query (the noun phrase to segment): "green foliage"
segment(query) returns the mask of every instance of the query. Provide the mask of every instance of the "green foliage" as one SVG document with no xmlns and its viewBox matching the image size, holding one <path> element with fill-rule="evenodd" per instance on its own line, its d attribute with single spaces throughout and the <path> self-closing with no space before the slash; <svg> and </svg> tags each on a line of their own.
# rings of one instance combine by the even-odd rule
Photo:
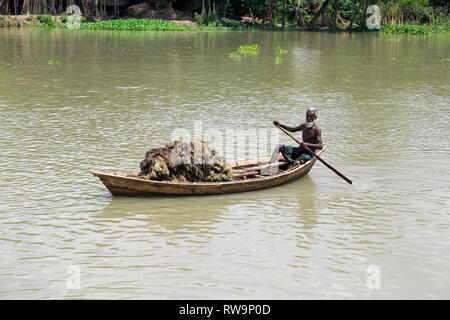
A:
<svg viewBox="0 0 450 320">
<path fill-rule="evenodd" d="M 53 19 L 51 15 L 47 15 L 41 14 L 43 15 L 37 15 L 37 18 L 40 23 L 45 24 L 52 23 L 53 21 Z"/>
<path fill-rule="evenodd" d="M 450 33 L 450 25 L 446 24 L 448 25 L 434 25 L 430 26 L 431 32 L 436 33 Z"/>
<path fill-rule="evenodd" d="M 4 27 L 8 26 L 8 22 L 4 16 L 0 15 L 0 27 Z"/>
<path fill-rule="evenodd" d="M 225 18 L 221 20 L 222 25 L 225 29 L 234 30 L 259 30 L 260 26 L 257 24 L 249 22 L 242 22 Z"/>
<path fill-rule="evenodd" d="M 206 24 L 200 27 L 202 28 L 199 29 L 206 30 L 220 30 L 224 29 L 221 23 L 217 21 L 211 21 Z"/>
<path fill-rule="evenodd" d="M 57 26 L 57 21 L 50 15 L 44 14 L 46 15 L 37 15 L 37 19 L 39 27 L 48 28 L 53 28 Z"/>
<path fill-rule="evenodd" d="M 62 65 L 62 60 L 61 58 L 57 58 L 55 59 L 49 59 L 47 62 L 48 65 Z"/>
<path fill-rule="evenodd" d="M 289 52 L 286 50 L 285 50 L 278 46 L 275 53 L 274 62 L 275 64 L 279 64 L 283 61 L 284 55 L 285 55 Z"/>
<path fill-rule="evenodd" d="M 381 30 L 379 30 L 383 33 L 400 34 L 426 34 L 430 33 L 430 31 L 427 27 L 420 25 L 405 25 L 395 24 L 393 25 L 382 25 Z"/>
<path fill-rule="evenodd" d="M 289 51 L 285 50 L 278 46 L 276 50 L 276 54 L 282 55 L 283 54 L 287 54 L 288 52 Z"/>
<path fill-rule="evenodd" d="M 194 21 L 198 23 L 197 24 L 201 26 L 204 25 L 205 25 L 205 20 L 201 18 L 200 13 L 199 15 L 196 11 L 194 14 Z"/>
<path fill-rule="evenodd" d="M 293 20 L 295 15 L 296 5 L 293 3 L 298 1 L 286 1 L 286 11 L 284 11 L 284 2 L 282 1 L 274 1 L 274 19 L 273 17 L 274 24 L 282 24 L 283 22 L 283 12 L 285 12 L 285 21 L 286 25 L 288 25 L 290 20 Z"/>
<path fill-rule="evenodd" d="M 395 24 L 393 23 L 414 24 L 442 24 L 449 21 L 448 10 L 448 4 L 433 0 L 378 0 L 377 3 L 380 7 L 382 11 L 382 18 L 384 19 L 384 23 Z"/>
<path fill-rule="evenodd" d="M 195 28 L 184 26 L 182 26 L 159 19 L 158 20 L 146 19 L 136 19 L 132 19 L 116 20 L 105 20 L 98 22 L 86 22 L 81 24 L 81 29 L 102 30 L 131 30 L 164 31 L 182 31 L 195 30 Z"/>
<path fill-rule="evenodd" d="M 61 22 L 63 23 L 67 23 L 68 21 L 68 17 L 64 12 L 61 16 Z"/>
<path fill-rule="evenodd" d="M 448 14 L 448 8 L 441 8 L 439 7 L 433 8 L 429 8 L 430 13 L 429 14 L 430 20 L 429 25 L 430 23 L 430 28 L 432 32 L 438 32 L 436 33 L 445 32 L 450 32 L 450 20 Z"/>
<path fill-rule="evenodd" d="M 258 55 L 260 50 L 260 46 L 258 44 L 254 44 L 248 45 L 250 44 L 245 44 L 240 46 L 230 54 L 230 57 L 236 58 L 237 57 L 249 56 L 254 55 Z"/>
</svg>

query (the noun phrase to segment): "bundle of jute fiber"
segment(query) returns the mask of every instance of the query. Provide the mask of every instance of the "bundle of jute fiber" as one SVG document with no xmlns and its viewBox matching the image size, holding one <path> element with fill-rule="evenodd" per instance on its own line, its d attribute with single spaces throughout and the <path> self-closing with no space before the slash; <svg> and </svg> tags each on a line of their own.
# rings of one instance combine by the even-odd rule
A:
<svg viewBox="0 0 450 320">
<path fill-rule="evenodd" d="M 146 154 L 145 159 L 141 161 L 140 166 L 141 170 L 139 174 L 139 178 L 150 180 L 181 182 L 210 182 L 233 181 L 233 176 L 232 169 L 213 147 L 208 146 L 202 141 L 195 141 L 187 142 L 178 140 L 168 144 L 163 148 L 150 149 Z"/>
</svg>

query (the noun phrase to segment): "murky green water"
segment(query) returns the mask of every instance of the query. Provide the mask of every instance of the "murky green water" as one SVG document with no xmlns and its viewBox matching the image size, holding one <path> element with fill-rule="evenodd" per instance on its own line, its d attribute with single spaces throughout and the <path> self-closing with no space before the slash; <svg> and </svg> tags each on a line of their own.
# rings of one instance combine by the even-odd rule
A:
<svg viewBox="0 0 450 320">
<path fill-rule="evenodd" d="M 29 29 L 0 29 L 0 226 L 0 297 L 10 299 L 98 298 L 209 299 L 399 298 L 450 299 L 449 132 L 450 36 L 412 37 L 383 37 L 372 34 L 341 34 L 286 32 L 198 32 L 178 33 L 45 31 Z M 306 106 L 317 105 L 326 151 L 322 156 L 355 182 L 351 187 L 319 162 L 307 177 L 286 185 L 257 192 L 203 197 L 165 198 L 113 198 L 90 170 L 136 171 L 147 149 L 168 143 L 176 128 L 193 132 L 195 120 L 206 130 L 243 132 L 251 128 L 266 133 L 273 129 L 272 120 L 294 125 L 302 121 Z M 235 61 L 228 55 L 243 43 L 258 43 L 262 48 L 259 56 Z M 269 138 L 255 148 L 264 156 L 270 155 L 271 143 Z M 277 46 L 289 51 L 280 64 L 273 63 Z M 76 288 L 75 276 L 70 266 L 80 269 L 80 289 Z M 237 142 L 244 158 L 252 153 Z M 279 135 L 281 143 L 291 143 L 288 136 Z"/>
</svg>

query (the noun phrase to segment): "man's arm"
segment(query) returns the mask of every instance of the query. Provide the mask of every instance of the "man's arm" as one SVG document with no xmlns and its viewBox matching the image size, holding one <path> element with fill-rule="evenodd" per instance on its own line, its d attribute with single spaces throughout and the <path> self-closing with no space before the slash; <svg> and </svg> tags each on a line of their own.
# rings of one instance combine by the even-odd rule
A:
<svg viewBox="0 0 450 320">
<path fill-rule="evenodd" d="M 273 124 L 278 125 L 284 129 L 291 132 L 295 132 L 303 130 L 304 124 L 304 123 L 296 127 L 292 127 L 285 125 L 280 124 L 277 120 L 274 120 Z"/>
<path fill-rule="evenodd" d="M 321 129 L 317 127 L 315 129 L 316 139 L 317 143 L 313 144 L 313 143 L 306 142 L 302 142 L 301 145 L 302 146 L 306 146 L 314 151 L 318 149 L 323 149 L 322 139 L 321 134 Z"/>
</svg>

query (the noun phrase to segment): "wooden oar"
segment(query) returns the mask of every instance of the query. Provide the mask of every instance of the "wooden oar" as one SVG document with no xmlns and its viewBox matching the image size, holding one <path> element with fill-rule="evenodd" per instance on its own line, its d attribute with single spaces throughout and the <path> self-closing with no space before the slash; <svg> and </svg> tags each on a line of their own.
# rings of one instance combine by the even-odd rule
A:
<svg viewBox="0 0 450 320">
<path fill-rule="evenodd" d="M 312 155 L 314 156 L 324 164 L 330 169 L 343 179 L 350 184 L 352 184 L 352 181 L 346 177 L 341 173 L 326 162 L 320 156 L 316 154 L 305 145 L 301 148 L 303 148 L 307 151 Z M 275 124 L 276 126 L 300 145 L 301 145 L 301 142 L 299 141 L 293 136 L 280 126 Z"/>
</svg>

